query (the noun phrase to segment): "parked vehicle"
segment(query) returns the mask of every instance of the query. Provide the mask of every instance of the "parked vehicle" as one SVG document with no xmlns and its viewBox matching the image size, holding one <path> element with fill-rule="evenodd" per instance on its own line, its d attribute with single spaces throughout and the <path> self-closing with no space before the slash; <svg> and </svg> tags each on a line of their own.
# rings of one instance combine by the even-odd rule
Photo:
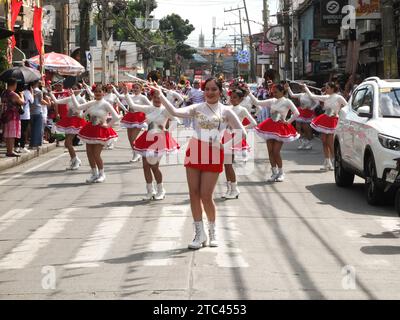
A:
<svg viewBox="0 0 400 320">
<path fill-rule="evenodd" d="M 349 101 L 348 105 L 340 111 L 338 125 L 335 135 L 334 145 L 335 159 L 335 182 L 340 187 L 348 187 L 353 184 L 355 175 L 365 178 L 365 193 L 368 204 L 375 205 L 385 203 L 399 188 L 399 184 L 393 183 L 397 178 L 396 174 L 397 164 L 393 159 L 400 158 L 400 80 L 382 80 L 376 77 L 366 79 L 356 88 Z M 387 183 L 391 184 L 389 189 Z"/>
</svg>

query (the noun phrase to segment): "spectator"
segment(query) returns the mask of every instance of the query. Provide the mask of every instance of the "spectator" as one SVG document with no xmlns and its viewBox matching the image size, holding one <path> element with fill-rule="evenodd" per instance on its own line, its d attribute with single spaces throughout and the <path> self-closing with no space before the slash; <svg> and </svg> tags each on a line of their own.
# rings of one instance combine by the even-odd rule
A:
<svg viewBox="0 0 400 320">
<path fill-rule="evenodd" d="M 43 129 L 43 107 L 47 102 L 43 98 L 43 94 L 39 87 L 39 81 L 33 82 L 33 91 L 34 101 L 31 107 L 31 134 L 30 147 L 31 149 L 35 148 L 39 148 L 42 144 L 42 138 L 44 133 Z"/>
<path fill-rule="evenodd" d="M 24 103 L 24 99 L 22 93 L 18 94 L 15 92 L 17 88 L 17 80 L 11 77 L 7 82 L 7 89 L 3 93 L 1 97 L 1 101 L 3 106 L 2 121 L 4 125 L 3 134 L 6 144 L 7 151 L 6 156 L 9 157 L 19 157 L 20 155 L 16 154 L 13 150 L 15 142 L 15 139 L 19 139 L 21 136 L 21 130 L 20 113 L 22 113 Z"/>
<path fill-rule="evenodd" d="M 19 151 L 23 153 L 28 153 L 30 152 L 28 148 L 26 148 L 26 143 L 28 140 L 28 136 L 30 124 L 30 108 L 34 101 L 33 96 L 33 92 L 31 84 L 25 86 L 25 90 L 23 91 L 24 101 L 24 105 L 23 107 L 24 113 L 20 115 L 21 123 L 21 136 L 19 140 L 17 141 L 16 146 L 20 149 L 16 149 Z"/>
</svg>

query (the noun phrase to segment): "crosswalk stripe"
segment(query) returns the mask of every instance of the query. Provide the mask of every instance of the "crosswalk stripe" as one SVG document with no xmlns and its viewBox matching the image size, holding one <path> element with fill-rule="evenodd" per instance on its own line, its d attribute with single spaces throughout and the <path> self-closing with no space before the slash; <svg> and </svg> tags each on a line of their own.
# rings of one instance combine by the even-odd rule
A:
<svg viewBox="0 0 400 320">
<path fill-rule="evenodd" d="M 62 209 L 61 212 L 41 227 L 34 232 L 27 238 L 18 245 L 0 261 L 0 269 L 22 269 L 32 261 L 40 250 L 50 243 L 51 239 L 61 232 L 62 232 L 66 224 L 71 221 L 70 216 L 71 213 L 77 209 L 74 208 Z"/>
<path fill-rule="evenodd" d="M 379 218 L 381 219 L 376 219 L 376 220 L 383 228 L 389 232 L 391 232 L 395 237 L 400 238 L 400 220 L 397 218 Z"/>
<path fill-rule="evenodd" d="M 19 220 L 23 218 L 26 214 L 30 213 L 34 209 L 14 209 L 7 212 L 7 213 L 0 217 L 0 232 L 4 231 L 5 230 L 11 226 Z"/>
<path fill-rule="evenodd" d="M 236 208 L 234 207 L 226 207 L 219 211 L 219 217 L 217 217 L 216 226 L 216 233 L 219 246 L 216 248 L 210 248 L 208 247 L 201 250 L 205 252 L 217 252 L 215 259 L 217 266 L 223 268 L 246 268 L 250 266 L 242 254 L 242 250 L 238 246 L 240 243 L 240 239 L 242 235 L 237 225 L 235 215 L 237 215 Z"/>
<path fill-rule="evenodd" d="M 116 208 L 112 208 L 110 214 L 102 220 L 95 230 L 84 243 L 76 255 L 72 260 L 70 264 L 63 266 L 68 269 L 73 268 L 87 268 L 98 267 L 101 260 L 103 260 L 108 251 L 111 247 L 115 239 L 129 218 L 133 208 L 131 207 L 120 207 Z"/>
<path fill-rule="evenodd" d="M 171 250 L 177 249 L 182 247 L 182 237 L 181 237 L 185 223 L 187 219 L 188 206 L 167 206 L 162 208 L 162 211 L 158 221 L 157 227 L 152 237 L 152 240 L 146 250 L 149 253 L 144 256 L 143 266 L 165 266 L 174 264 L 174 260 L 170 258 L 171 254 Z"/>
</svg>

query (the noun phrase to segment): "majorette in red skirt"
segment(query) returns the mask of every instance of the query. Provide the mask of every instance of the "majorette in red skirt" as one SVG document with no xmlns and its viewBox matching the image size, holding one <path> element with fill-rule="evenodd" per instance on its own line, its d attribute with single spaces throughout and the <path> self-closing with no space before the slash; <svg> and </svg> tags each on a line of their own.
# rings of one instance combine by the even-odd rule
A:
<svg viewBox="0 0 400 320">
<path fill-rule="evenodd" d="M 73 116 L 71 117 L 66 117 L 59 120 L 56 124 L 56 130 L 57 132 L 61 132 L 66 134 L 70 134 L 74 135 L 79 133 L 79 132 L 87 123 L 84 119 L 78 116 Z"/>
<path fill-rule="evenodd" d="M 242 156 L 241 152 L 245 151 L 250 152 L 250 147 L 247 142 L 245 138 L 242 139 L 241 142 L 237 143 L 238 144 L 233 145 L 233 139 L 235 134 L 229 130 L 225 130 L 224 133 L 222 140 L 222 145 L 231 141 L 232 145 L 231 150 L 235 153 L 237 152 L 241 154 Z"/>
<path fill-rule="evenodd" d="M 184 162 L 185 167 L 190 168 L 196 169 L 201 171 L 222 173 L 224 166 L 224 151 L 219 143 L 206 142 L 192 137 L 189 141 L 189 145 L 186 151 L 185 164 Z"/>
<path fill-rule="evenodd" d="M 145 113 L 141 112 L 128 112 L 122 119 L 120 123 L 122 128 L 136 128 L 143 129 L 147 128 L 146 120 L 146 116 Z"/>
<path fill-rule="evenodd" d="M 292 124 L 286 123 L 282 121 L 273 121 L 272 118 L 268 118 L 260 124 L 255 128 L 257 135 L 266 140 L 275 140 L 283 142 L 291 142 L 296 140 L 301 136 L 296 130 Z"/>
<path fill-rule="evenodd" d="M 168 131 L 156 130 L 146 130 L 135 140 L 134 145 L 134 149 L 136 152 L 144 157 L 160 157 L 164 155 L 173 153 L 178 151 L 180 147 L 176 140 L 172 137 Z"/>
<path fill-rule="evenodd" d="M 296 118 L 296 122 L 307 123 L 311 123 L 312 121 L 316 116 L 315 111 L 311 109 L 306 108 L 298 107 L 298 110 L 300 114 L 298 118 Z"/>
<path fill-rule="evenodd" d="M 318 132 L 326 134 L 332 134 L 334 133 L 338 123 L 338 117 L 334 116 L 330 116 L 326 114 L 322 114 L 317 117 L 313 119 L 310 125 L 312 128 Z"/>
<path fill-rule="evenodd" d="M 113 128 L 97 124 L 98 125 L 93 125 L 92 122 L 87 122 L 87 124 L 80 130 L 78 135 L 80 139 L 84 142 L 88 144 L 97 144 L 108 145 L 117 140 L 118 135 L 113 129 Z"/>
</svg>

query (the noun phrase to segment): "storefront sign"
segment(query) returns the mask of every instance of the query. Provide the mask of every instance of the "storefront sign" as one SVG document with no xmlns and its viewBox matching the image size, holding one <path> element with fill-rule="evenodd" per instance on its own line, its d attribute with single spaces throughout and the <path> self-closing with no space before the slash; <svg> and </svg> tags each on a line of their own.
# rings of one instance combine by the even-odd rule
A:
<svg viewBox="0 0 400 320">
<path fill-rule="evenodd" d="M 269 55 L 257 55 L 257 64 L 259 65 L 270 64 L 270 61 L 271 59 Z"/>
<path fill-rule="evenodd" d="M 342 13 L 342 9 L 345 4 L 343 0 L 321 0 L 321 22 L 322 26 L 340 26 L 342 22 L 342 20 L 344 16 Z"/>
<path fill-rule="evenodd" d="M 349 0 L 349 4 L 355 7 L 356 11 L 356 18 L 359 19 L 379 19 L 381 18 L 380 9 L 380 0 Z"/>
<path fill-rule="evenodd" d="M 277 25 L 276 26 L 272 26 L 272 27 L 268 29 L 267 34 L 266 32 L 267 41 L 275 45 L 281 46 L 284 45 L 284 31 L 283 26 Z"/>
</svg>

